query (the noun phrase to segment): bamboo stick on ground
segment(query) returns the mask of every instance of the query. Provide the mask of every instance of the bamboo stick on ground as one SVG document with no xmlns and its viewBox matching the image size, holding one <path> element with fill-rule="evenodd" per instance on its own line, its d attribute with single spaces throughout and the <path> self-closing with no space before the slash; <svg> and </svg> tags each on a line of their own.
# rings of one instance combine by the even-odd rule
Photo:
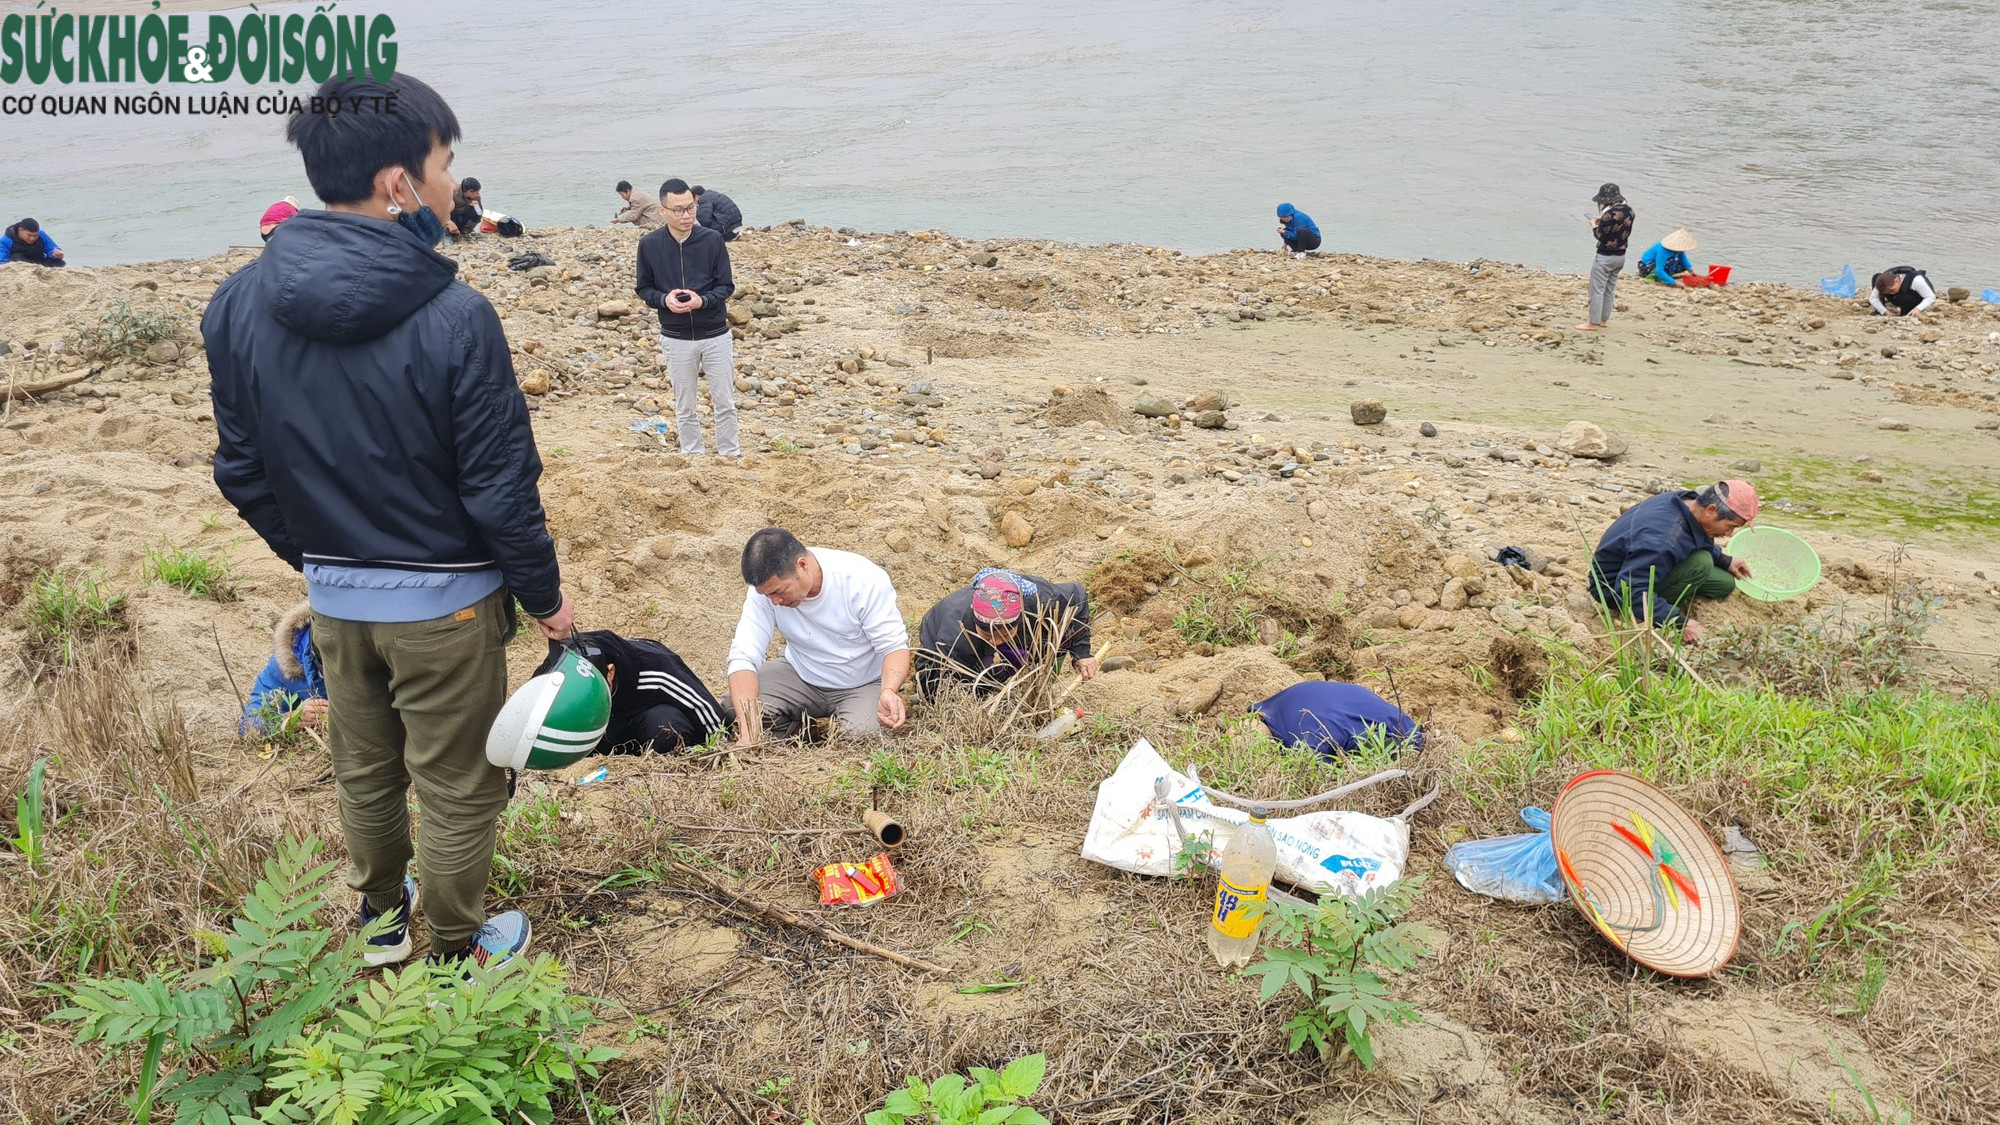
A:
<svg viewBox="0 0 2000 1125">
<path fill-rule="evenodd" d="M 779 906 L 757 901 L 732 890 L 700 870 L 679 861 L 668 861 L 672 868 L 694 879 L 711 892 L 723 898 L 725 908 L 764 918 L 807 931 L 856 951 L 875 956 L 923 972 L 940 976 L 948 975 L 948 969 L 848 936 L 805 919 Z"/>
<path fill-rule="evenodd" d="M 89 379 L 95 372 L 90 369 L 79 373 L 60 376 L 35 382 L 10 384 L 7 394 L 9 399 L 28 399 L 62 389 Z"/>
</svg>

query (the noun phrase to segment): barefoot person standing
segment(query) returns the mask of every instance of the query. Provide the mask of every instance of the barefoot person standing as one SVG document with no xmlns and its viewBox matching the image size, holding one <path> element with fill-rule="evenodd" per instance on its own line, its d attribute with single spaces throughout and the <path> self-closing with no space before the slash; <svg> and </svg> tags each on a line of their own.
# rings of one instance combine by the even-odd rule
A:
<svg viewBox="0 0 2000 1125">
<path fill-rule="evenodd" d="M 329 741 L 342 829 L 364 923 L 388 914 L 391 926 L 363 949 L 368 965 L 397 964 L 412 955 L 410 924 L 419 884 L 407 875 L 414 854 L 433 959 L 487 963 L 525 950 L 531 929 L 519 910 L 487 917 L 484 902 L 507 783 L 485 755 L 486 736 L 507 695 L 507 650 L 516 599 L 549 639 L 569 636 L 572 617 L 538 491 L 541 464 L 500 321 L 488 300 L 455 276 L 457 264 L 436 251 L 456 186 L 449 171 L 460 123 L 444 100 L 424 82 L 398 73 L 388 82 L 337 79 L 320 86 L 314 103 L 342 105 L 338 115 L 296 113 L 286 129 L 326 210 L 305 210 L 275 228 L 261 255 L 219 286 L 202 321 L 218 437 L 213 476 L 222 492 L 277 556 L 304 573 L 330 709 Z M 408 794 L 413 785 L 421 815 L 421 851 L 413 849 Z"/>
<path fill-rule="evenodd" d="M 1587 322 L 1577 326 L 1580 331 L 1600 330 L 1609 320 L 1614 309 L 1615 292 L 1618 276 L 1623 267 L 1635 216 L 1616 183 L 1604 183 L 1592 199 L 1600 210 L 1589 222 L 1596 240 L 1596 252 L 1589 275 L 1589 309 Z"/>
</svg>

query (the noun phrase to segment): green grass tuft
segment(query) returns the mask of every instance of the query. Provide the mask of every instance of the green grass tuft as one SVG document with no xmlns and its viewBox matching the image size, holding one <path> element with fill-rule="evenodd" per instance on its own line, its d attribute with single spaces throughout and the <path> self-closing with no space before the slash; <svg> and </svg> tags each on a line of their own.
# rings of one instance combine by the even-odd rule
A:
<svg viewBox="0 0 2000 1125">
<path fill-rule="evenodd" d="M 1870 805 L 1886 804 L 1919 816 L 1969 810 L 1981 813 L 2000 831 L 2000 761 L 1992 753 L 1993 730 L 2000 729 L 2000 698 L 1955 699 L 1922 690 L 1907 696 L 1881 693 L 1830 700 L 1791 697 L 1766 689 L 1704 686 L 1682 677 L 1656 677 L 1650 692 L 1623 674 L 1586 672 L 1573 660 L 1553 673 L 1548 688 L 1529 711 L 1534 737 L 1516 746 L 1501 746 L 1488 765 L 1507 776 L 1525 776 L 1571 760 L 1586 768 L 1634 769 L 1666 784 L 1730 776 L 1740 779 L 1752 797 L 1785 816 L 1816 817 L 1852 816 Z"/>
<path fill-rule="evenodd" d="M 226 560 L 211 558 L 196 549 L 186 549 L 163 546 L 157 549 L 149 548 L 145 552 L 144 571 L 148 579 L 181 589 L 192 597 L 209 598 L 220 602 L 234 599 L 234 586 Z"/>
<path fill-rule="evenodd" d="M 99 634 L 123 628 L 124 596 L 107 591 L 97 575 L 69 568 L 60 568 L 37 574 L 22 602 L 20 613 L 29 634 L 30 647 L 58 664 L 71 663 L 77 645 Z"/>
</svg>

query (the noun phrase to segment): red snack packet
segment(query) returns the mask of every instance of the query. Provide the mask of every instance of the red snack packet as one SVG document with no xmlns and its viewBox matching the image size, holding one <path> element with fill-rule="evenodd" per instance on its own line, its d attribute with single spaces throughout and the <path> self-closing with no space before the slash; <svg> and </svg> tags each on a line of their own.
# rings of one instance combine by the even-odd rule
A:
<svg viewBox="0 0 2000 1125">
<path fill-rule="evenodd" d="M 903 889 L 903 882 L 884 851 L 865 863 L 838 862 L 817 868 L 813 873 L 820 886 L 822 906 L 867 905 L 884 899 Z"/>
</svg>

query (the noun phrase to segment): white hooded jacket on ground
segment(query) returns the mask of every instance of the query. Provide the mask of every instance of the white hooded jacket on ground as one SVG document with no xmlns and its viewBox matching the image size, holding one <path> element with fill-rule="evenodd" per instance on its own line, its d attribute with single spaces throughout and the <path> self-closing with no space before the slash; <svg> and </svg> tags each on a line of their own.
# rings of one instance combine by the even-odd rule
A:
<svg viewBox="0 0 2000 1125">
<path fill-rule="evenodd" d="M 747 589 L 743 610 L 729 651 L 727 672 L 760 671 L 775 630 L 783 635 L 787 643 L 782 655 L 807 684 L 824 689 L 850 689 L 880 680 L 885 656 L 909 648 L 908 631 L 898 608 L 891 580 L 883 569 L 859 554 L 826 548 L 809 548 L 824 574 L 820 593 L 795 607 L 779 607 L 754 589 Z"/>
</svg>

